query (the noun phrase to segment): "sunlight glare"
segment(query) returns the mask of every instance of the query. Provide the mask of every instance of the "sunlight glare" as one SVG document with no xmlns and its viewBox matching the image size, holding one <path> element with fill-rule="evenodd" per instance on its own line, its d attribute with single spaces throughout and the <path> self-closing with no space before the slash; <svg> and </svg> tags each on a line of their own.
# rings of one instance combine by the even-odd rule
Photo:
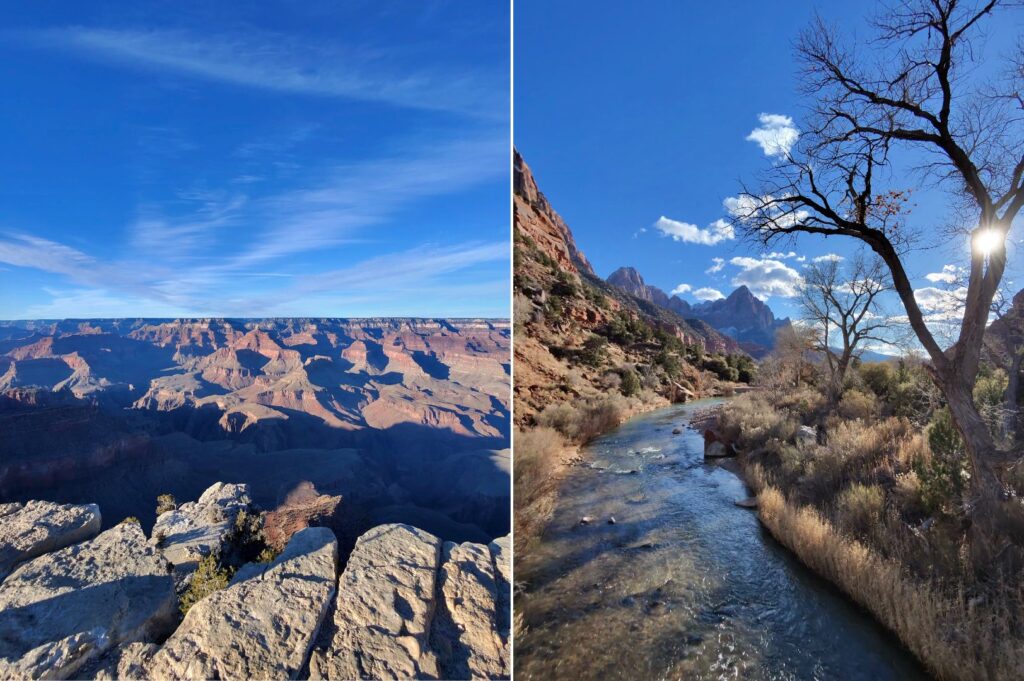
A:
<svg viewBox="0 0 1024 681">
<path fill-rule="evenodd" d="M 1000 245 L 1000 235 L 996 230 L 990 229 L 986 229 L 977 234 L 975 238 L 975 245 L 982 255 L 987 256 Z"/>
</svg>

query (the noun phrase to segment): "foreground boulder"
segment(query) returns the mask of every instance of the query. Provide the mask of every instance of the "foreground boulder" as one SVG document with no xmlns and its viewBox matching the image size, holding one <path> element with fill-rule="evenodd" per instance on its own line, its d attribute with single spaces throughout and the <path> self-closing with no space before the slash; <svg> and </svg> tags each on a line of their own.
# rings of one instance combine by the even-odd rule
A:
<svg viewBox="0 0 1024 681">
<path fill-rule="evenodd" d="M 508 537 L 498 540 L 491 545 L 446 543 L 429 533 L 407 525 L 394 524 L 375 527 L 359 538 L 340 579 L 333 621 L 310 658 L 310 679 L 471 678 L 500 678 L 509 676 L 507 646 L 509 589 Z"/>
<path fill-rule="evenodd" d="M 434 611 L 436 581 L 441 551 L 441 540 L 427 532 L 404 524 L 389 524 L 372 528 L 358 539 L 339 583 L 332 633 L 325 648 L 314 650 L 310 663 L 310 679 L 412 678 L 438 678 L 437 661 L 428 644 L 429 630 Z"/>
<path fill-rule="evenodd" d="M 30 501 L 24 504 L 16 503 L 0 504 L 0 580 L 7 576 L 16 565 L 53 551 L 90 539 L 99 533 L 101 525 L 100 509 L 95 504 L 85 505 L 66 505 L 45 501 Z"/>
<path fill-rule="evenodd" d="M 91 540 L 44 555 L 21 565 L 0 586 L 0 678 L 72 678 L 82 666 L 121 643 L 153 641 L 169 633 L 175 622 L 177 607 L 173 582 L 166 563 L 148 542 L 138 523 L 126 522 L 104 532 Z"/>
<path fill-rule="evenodd" d="M 328 528 L 307 528 L 295 534 L 282 554 L 270 564 L 249 563 L 241 568 L 228 587 L 205 598 L 191 608 L 181 625 L 145 666 L 151 679 L 205 679 L 296 678 L 303 667 L 335 593 L 337 542 Z"/>
<path fill-rule="evenodd" d="M 217 482 L 209 487 L 200 497 L 198 501 L 185 503 L 178 508 L 161 514 L 157 519 L 152 532 L 154 544 L 159 546 L 167 559 L 179 574 L 194 571 L 201 559 L 209 555 L 219 556 L 234 529 L 236 520 L 240 512 L 252 509 L 248 485 Z"/>
<path fill-rule="evenodd" d="M 504 644 L 498 630 L 498 598 L 494 562 L 489 548 L 482 544 L 445 542 L 442 565 L 440 570 L 438 606 L 431 632 L 430 643 L 437 656 L 442 679 L 499 678 L 508 675 Z"/>
<path fill-rule="evenodd" d="M 510 643 L 511 617 L 512 548 L 511 535 L 493 540 L 489 546 L 494 559 L 497 586 L 498 604 L 497 621 L 498 633 L 501 638 L 504 648 L 506 661 L 511 659 L 509 647 Z M 614 518 L 610 518 L 609 523 L 614 524 Z"/>
</svg>

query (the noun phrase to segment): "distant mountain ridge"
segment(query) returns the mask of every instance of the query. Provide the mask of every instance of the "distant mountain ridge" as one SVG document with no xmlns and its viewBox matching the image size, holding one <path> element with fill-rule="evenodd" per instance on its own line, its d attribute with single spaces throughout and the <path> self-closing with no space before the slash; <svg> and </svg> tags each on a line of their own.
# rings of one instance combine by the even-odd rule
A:
<svg viewBox="0 0 1024 681">
<path fill-rule="evenodd" d="M 741 286 L 723 299 L 691 305 L 677 296 L 669 295 L 659 288 L 646 283 L 638 271 L 631 267 L 620 267 L 607 278 L 608 283 L 639 299 L 643 300 L 675 313 L 688 321 L 699 320 L 738 342 L 743 349 L 753 356 L 762 356 L 774 347 L 776 331 L 791 326 L 789 318 L 776 319 L 770 307 L 758 298 L 745 286 Z"/>
</svg>

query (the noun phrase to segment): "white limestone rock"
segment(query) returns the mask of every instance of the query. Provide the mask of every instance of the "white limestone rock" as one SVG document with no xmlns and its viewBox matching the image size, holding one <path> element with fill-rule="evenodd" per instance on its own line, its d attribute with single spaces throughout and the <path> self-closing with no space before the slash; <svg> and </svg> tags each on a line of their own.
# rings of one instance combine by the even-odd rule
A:
<svg viewBox="0 0 1024 681">
<path fill-rule="evenodd" d="M 435 590 L 442 542 L 432 534 L 404 524 L 388 524 L 373 528 L 359 538 L 339 582 L 337 602 L 330 634 L 325 646 L 314 650 L 310 662 L 310 679 L 378 679 L 439 678 L 436 658 L 429 648 L 430 627 L 435 609 Z"/>
<path fill-rule="evenodd" d="M 90 539 L 100 532 L 101 516 L 99 508 L 95 504 L 85 505 L 59 504 L 47 501 L 30 501 L 24 504 L 14 503 L 0 505 L 0 577 L 0 581 L 13 570 L 16 565 L 53 551 Z"/>
<path fill-rule="evenodd" d="M 498 630 L 499 608 L 495 568 L 490 549 L 483 544 L 469 543 L 457 544 L 448 541 L 444 546 L 444 558 L 440 569 L 439 600 L 431 633 L 431 645 L 439 659 L 441 677 L 449 679 L 490 678 L 507 678 L 509 674 L 505 646 Z"/>
<path fill-rule="evenodd" d="M 167 634 L 176 620 L 177 603 L 168 565 L 147 541 L 138 523 L 122 523 L 91 540 L 40 556 L 16 568 L 0 586 L 0 678 L 66 678 L 74 676 L 82 666 L 122 643 L 153 641 Z"/>
<path fill-rule="evenodd" d="M 185 503 L 175 510 L 165 512 L 157 518 L 152 534 L 154 544 L 160 547 L 166 558 L 179 573 L 191 573 L 202 558 L 209 555 L 219 556 L 226 541 L 230 538 L 238 513 L 251 507 L 248 485 L 217 482 L 204 491 L 198 501 Z"/>
<path fill-rule="evenodd" d="M 335 593 L 337 560 L 337 542 L 331 529 L 317 527 L 304 529 L 293 536 L 282 554 L 270 564 L 246 564 L 236 575 L 229 586 L 208 596 L 191 607 L 181 625 L 146 665 L 149 679 L 295 679 L 304 666 Z"/>
</svg>

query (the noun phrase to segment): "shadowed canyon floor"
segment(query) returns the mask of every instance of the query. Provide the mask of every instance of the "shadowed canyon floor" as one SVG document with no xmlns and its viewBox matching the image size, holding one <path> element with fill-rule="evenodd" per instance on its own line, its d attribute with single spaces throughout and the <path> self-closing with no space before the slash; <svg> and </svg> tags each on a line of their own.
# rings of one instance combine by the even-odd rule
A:
<svg viewBox="0 0 1024 681">
<path fill-rule="evenodd" d="M 148 532 L 154 521 L 153 499 L 166 492 L 180 499 L 196 498 L 215 480 L 249 484 L 254 502 L 271 510 L 304 484 L 312 483 L 321 493 L 343 497 L 344 513 L 360 531 L 382 522 L 407 522 L 449 540 L 486 542 L 509 531 L 509 324 L 503 321 L 398 319 L 138 320 L 7 321 L 0 326 L 0 422 L 6 437 L 0 445 L 0 502 L 42 498 L 65 503 L 98 503 L 104 510 L 104 528 L 136 515 Z"/>
<path fill-rule="evenodd" d="M 589 445 L 589 466 L 575 467 L 562 488 L 553 520 L 534 550 L 516 563 L 516 609 L 523 621 L 516 639 L 516 674 L 527 679 L 613 678 L 758 679 L 926 679 L 915 660 L 865 613 L 807 570 L 761 528 L 754 512 L 734 504 L 748 495 L 740 479 L 719 465 L 704 463 L 702 435 L 690 429 L 674 434 L 704 402 L 691 405 L 672 407 L 633 419 Z"/>
</svg>

